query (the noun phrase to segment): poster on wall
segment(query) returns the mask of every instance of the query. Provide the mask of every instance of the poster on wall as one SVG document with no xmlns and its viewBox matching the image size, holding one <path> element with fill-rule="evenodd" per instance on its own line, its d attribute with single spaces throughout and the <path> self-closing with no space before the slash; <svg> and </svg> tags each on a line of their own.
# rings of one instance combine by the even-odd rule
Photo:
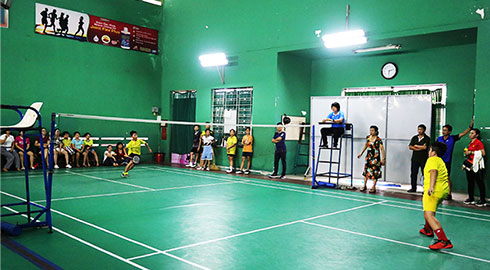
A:
<svg viewBox="0 0 490 270">
<path fill-rule="evenodd" d="M 47 35 L 79 40 L 119 48 L 144 52 L 154 54 L 158 54 L 158 31 L 153 29 L 134 25 L 91 15 L 42 4 L 36 2 L 36 23 L 35 32 L 39 34 Z"/>
<path fill-rule="evenodd" d="M 4 7 L 0 7 L 0 27 L 4 28 L 8 28 L 8 10 L 3 8 Z"/>
<path fill-rule="evenodd" d="M 39 34 L 55 36 L 83 41 L 87 41 L 88 26 L 89 20 L 89 16 L 86 14 L 42 4 L 36 3 L 36 21 L 35 32 Z"/>
</svg>

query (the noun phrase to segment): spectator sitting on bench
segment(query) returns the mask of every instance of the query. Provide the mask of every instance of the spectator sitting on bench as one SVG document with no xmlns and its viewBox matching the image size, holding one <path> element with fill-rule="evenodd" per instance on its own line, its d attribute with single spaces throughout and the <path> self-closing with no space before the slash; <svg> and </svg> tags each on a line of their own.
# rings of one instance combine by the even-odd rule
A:
<svg viewBox="0 0 490 270">
<path fill-rule="evenodd" d="M 120 165 L 127 165 L 129 161 L 129 159 L 127 154 L 125 151 L 124 146 L 122 142 L 118 142 L 116 146 L 116 162 Z"/>
<path fill-rule="evenodd" d="M 15 148 L 18 153 L 20 158 L 21 168 L 23 170 L 25 169 L 24 164 L 24 152 L 23 145 L 24 147 L 23 136 L 24 135 L 23 131 L 20 131 L 18 136 L 15 139 L 14 144 Z M 30 141 L 28 137 L 25 138 L 26 142 L 26 146 L 27 156 L 29 157 L 30 167 L 32 169 L 34 169 L 34 154 L 31 150 L 31 148 Z"/>
<path fill-rule="evenodd" d="M 94 156 L 96 163 L 97 168 L 99 165 L 98 157 L 96 152 L 94 148 L 93 147 L 93 141 L 91 138 L 90 140 L 91 134 L 87 132 L 84 136 L 85 138 L 85 140 L 83 142 L 83 166 L 86 167 L 90 167 L 90 161 L 87 159 L 89 158 L 88 155 L 91 154 Z"/>
<path fill-rule="evenodd" d="M 60 136 L 62 134 L 61 133 L 60 129 L 55 129 L 54 140 L 53 144 L 54 148 L 53 150 L 54 156 L 54 167 L 55 169 L 59 169 L 58 162 L 58 156 L 60 155 L 64 155 L 65 157 L 66 164 L 66 168 L 71 168 L 71 166 L 69 162 L 69 153 L 64 149 L 64 145 Z"/>
<path fill-rule="evenodd" d="M 17 153 L 14 149 L 14 136 L 12 135 L 10 130 L 6 130 L 5 133 L 0 136 L 1 154 L 3 156 L 6 158 L 6 163 L 3 165 L 6 166 L 2 169 L 4 172 L 8 172 L 8 171 L 14 162 L 15 160 L 15 166 L 18 172 L 19 170 L 20 172 L 20 162 L 19 157 Z"/>
<path fill-rule="evenodd" d="M 112 152 L 112 145 L 108 145 L 107 148 L 108 149 L 104 152 L 103 165 L 106 166 L 112 166 L 116 167 L 119 166 L 116 159 L 116 154 L 113 150 Z"/>
<path fill-rule="evenodd" d="M 76 131 L 74 134 L 74 137 L 72 141 L 71 142 L 71 148 L 75 151 L 76 163 L 76 167 L 80 167 L 79 161 L 80 157 L 80 155 L 82 152 L 83 145 L 83 141 L 80 138 L 80 132 Z"/>
<path fill-rule="evenodd" d="M 46 128 L 42 128 L 41 132 L 42 134 L 42 140 L 44 152 L 44 156 L 46 163 L 48 159 L 48 154 L 49 136 L 48 137 L 47 132 Z M 34 145 L 35 146 L 34 149 L 33 153 L 38 154 L 42 154 L 41 151 L 41 146 L 40 144 L 41 140 L 37 135 L 36 138 Z"/>
</svg>

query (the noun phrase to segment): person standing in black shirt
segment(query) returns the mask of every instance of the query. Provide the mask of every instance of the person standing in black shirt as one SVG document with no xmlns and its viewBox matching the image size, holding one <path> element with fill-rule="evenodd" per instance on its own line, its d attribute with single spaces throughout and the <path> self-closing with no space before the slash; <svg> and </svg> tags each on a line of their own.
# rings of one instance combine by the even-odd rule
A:
<svg viewBox="0 0 490 270">
<path fill-rule="evenodd" d="M 426 127 L 423 123 L 418 126 L 418 134 L 412 137 L 409 145 L 409 149 L 413 151 L 411 161 L 411 189 L 408 190 L 408 192 L 416 192 L 417 188 L 417 178 L 419 167 L 423 173 L 426 161 L 428 157 L 428 151 L 430 144 L 430 137 L 425 134 Z"/>
</svg>

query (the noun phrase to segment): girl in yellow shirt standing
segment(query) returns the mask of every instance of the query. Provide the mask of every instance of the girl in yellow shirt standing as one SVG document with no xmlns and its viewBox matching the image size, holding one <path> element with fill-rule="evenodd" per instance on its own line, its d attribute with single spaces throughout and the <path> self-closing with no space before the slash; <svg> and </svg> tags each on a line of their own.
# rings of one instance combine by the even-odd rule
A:
<svg viewBox="0 0 490 270">
<path fill-rule="evenodd" d="M 251 160 L 253 152 L 253 136 L 251 135 L 251 131 L 250 127 L 246 127 L 246 134 L 243 138 L 242 141 L 243 149 L 241 165 L 240 170 L 236 172 L 239 174 L 243 173 L 245 174 L 249 174 L 251 165 Z M 247 168 L 245 171 L 243 170 L 245 161 L 246 158 L 247 160 Z"/>
<path fill-rule="evenodd" d="M 420 230 L 420 233 L 432 238 L 435 233 L 439 239 L 428 247 L 433 250 L 446 249 L 454 247 L 451 242 L 446 236 L 440 223 L 435 216 L 438 205 L 446 198 L 449 193 L 448 176 L 447 169 L 444 162 L 441 158 L 447 150 L 446 144 L 440 142 L 436 142 L 431 145 L 427 160 L 424 169 L 424 182 L 423 205 L 425 224 L 424 228 Z"/>
<path fill-rule="evenodd" d="M 234 158 L 236 154 L 237 143 L 238 141 L 237 137 L 235 135 L 235 130 L 233 129 L 230 130 L 230 135 L 227 140 L 227 152 L 229 163 L 229 169 L 225 172 L 230 173 L 232 173 L 233 172 Z"/>
</svg>

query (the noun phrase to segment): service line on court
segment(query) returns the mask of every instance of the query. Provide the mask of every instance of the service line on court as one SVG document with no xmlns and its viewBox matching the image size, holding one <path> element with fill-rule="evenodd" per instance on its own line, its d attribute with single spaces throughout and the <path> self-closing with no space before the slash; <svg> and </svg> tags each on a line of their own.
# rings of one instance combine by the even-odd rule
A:
<svg viewBox="0 0 490 270">
<path fill-rule="evenodd" d="M 82 176 L 89 178 L 96 179 L 109 182 L 118 184 L 125 185 L 142 189 L 153 191 L 155 189 L 142 186 L 132 184 L 124 182 L 107 179 L 94 176 L 88 175 L 83 174 L 74 172 L 69 172 L 67 173 L 72 174 Z"/>
<path fill-rule="evenodd" d="M 169 254 L 156 248 L 135 240 L 109 230 L 81 219 L 72 216 L 57 210 L 51 208 L 51 211 L 55 213 L 63 216 L 83 224 L 104 232 L 117 237 L 124 240 L 132 243 L 160 253 L 191 265 L 201 269 L 210 270 L 205 267 L 189 261 L 174 255 Z M 125 261 L 132 262 L 128 259 L 123 258 L 119 256 L 96 246 L 90 243 L 78 238 L 73 236 L 75 240 L 79 241 L 94 248 L 107 254 L 112 254 Z M 8 196 L 25 202 L 26 200 L 22 198 L 12 194 L 2 191 L 0 191 L 3 194 Z M 60 232 L 64 234 L 66 233 L 62 231 L 56 228 L 56 230 Z M 139 269 L 148 269 L 143 267 Z M 136 265 L 138 264 L 132 263 Z"/>
<path fill-rule="evenodd" d="M 301 222 L 305 224 L 326 228 L 329 229 L 343 232 L 357 235 L 371 238 L 390 242 L 403 245 L 420 248 L 420 249 L 431 250 L 427 247 L 405 242 L 391 239 L 362 233 L 339 228 L 325 225 L 312 222 L 304 221 Z M 465 258 L 483 262 L 488 263 L 490 263 L 490 260 L 480 258 L 466 255 L 448 251 L 446 250 L 441 250 L 437 251 L 439 252 L 451 255 Z"/>
<path fill-rule="evenodd" d="M 384 203 L 383 201 L 381 202 L 377 202 L 359 206 L 337 211 L 329 213 L 307 218 L 270 226 L 254 230 L 236 234 L 228 236 L 210 240 L 200 242 L 179 247 L 168 249 L 163 251 L 150 253 L 148 254 L 127 259 L 129 260 L 134 260 L 156 255 L 160 253 L 167 253 L 179 250 L 211 243 L 212 243 L 237 237 L 265 231 L 290 225 L 299 223 L 303 221 L 313 220 L 324 217 L 352 211 L 372 206 Z"/>
<path fill-rule="evenodd" d="M 175 187 L 163 188 L 151 190 L 144 190 L 130 191 L 124 192 L 108 193 L 104 194 L 86 195 L 80 196 L 66 197 L 53 199 L 50 201 L 76 200 L 75 199 L 95 198 L 98 197 L 105 197 L 121 195 L 140 193 L 154 192 L 171 190 L 186 189 L 190 188 L 203 187 L 219 185 L 233 184 L 235 183 L 229 182 L 221 182 L 219 183 L 202 184 L 198 185 L 183 186 Z M 46 200 L 39 200 L 37 201 L 32 201 L 35 202 L 46 202 Z"/>
<path fill-rule="evenodd" d="M 366 199 L 370 199 L 378 201 L 384 199 L 378 198 L 366 197 L 335 192 L 321 191 L 312 192 L 310 191 L 304 191 L 304 189 L 298 189 L 295 187 L 287 185 L 276 184 L 276 183 L 270 185 L 266 185 L 261 182 L 253 180 L 242 181 L 238 179 L 232 178 L 227 178 L 226 176 L 220 177 L 212 177 L 204 175 L 198 172 L 181 172 L 185 170 L 176 171 L 172 169 L 168 170 L 160 169 L 152 169 L 167 172 L 171 172 L 181 174 L 200 176 L 204 178 L 210 178 L 218 180 L 229 181 L 234 181 L 241 182 L 244 184 L 267 187 L 268 188 L 275 188 L 283 190 L 287 190 L 297 192 L 310 194 L 314 195 L 331 197 L 349 200 L 365 202 L 372 202 L 372 201 L 350 198 L 351 197 L 357 197 Z M 490 222 L 490 219 L 484 219 L 468 216 L 452 214 L 446 212 L 455 212 L 464 213 L 472 215 L 477 215 L 481 216 L 490 217 L 490 215 L 483 214 L 466 211 L 445 208 L 441 208 L 442 211 L 438 212 L 439 214 L 483 221 Z M 418 209 L 410 208 L 411 209 L 422 211 L 422 205 L 404 202 L 395 201 L 391 200 L 386 200 L 387 202 L 392 203 L 397 203 L 416 206 L 421 208 Z M 399 206 L 393 205 L 384 204 L 393 207 L 397 207 Z M 235 179 L 233 180 L 224 180 L 226 179 Z M 151 169 L 150 166 L 146 168 Z M 335 195 L 329 195 L 331 194 L 337 194 Z"/>
</svg>

